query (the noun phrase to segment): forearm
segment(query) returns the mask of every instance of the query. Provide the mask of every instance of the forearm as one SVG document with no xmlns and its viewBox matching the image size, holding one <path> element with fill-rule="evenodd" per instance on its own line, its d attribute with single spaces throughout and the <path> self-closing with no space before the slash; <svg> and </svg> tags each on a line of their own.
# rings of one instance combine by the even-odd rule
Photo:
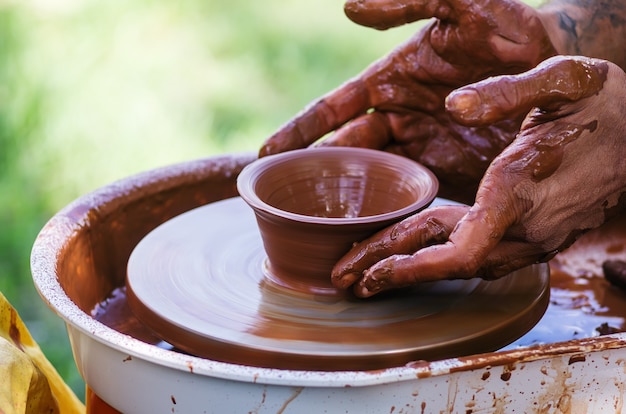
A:
<svg viewBox="0 0 626 414">
<path fill-rule="evenodd" d="M 539 8 L 540 15 L 551 40 L 559 54 L 568 55 L 581 55 L 609 60 L 626 70 L 626 0 L 553 0 Z"/>
</svg>

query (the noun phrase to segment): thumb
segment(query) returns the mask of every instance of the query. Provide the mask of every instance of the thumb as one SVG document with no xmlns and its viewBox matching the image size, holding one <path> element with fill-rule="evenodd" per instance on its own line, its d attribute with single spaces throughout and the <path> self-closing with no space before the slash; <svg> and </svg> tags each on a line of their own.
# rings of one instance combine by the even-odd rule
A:
<svg viewBox="0 0 626 414">
<path fill-rule="evenodd" d="M 446 108 L 454 119 L 459 123 L 470 126 L 485 126 L 503 120 L 525 115 L 534 107 L 549 111 L 554 109 L 564 103 L 576 101 L 593 95 L 601 90 L 607 78 L 608 66 L 607 61 L 582 57 L 556 56 L 543 62 L 532 70 L 516 75 L 497 76 L 454 90 L 446 99 Z"/>
</svg>

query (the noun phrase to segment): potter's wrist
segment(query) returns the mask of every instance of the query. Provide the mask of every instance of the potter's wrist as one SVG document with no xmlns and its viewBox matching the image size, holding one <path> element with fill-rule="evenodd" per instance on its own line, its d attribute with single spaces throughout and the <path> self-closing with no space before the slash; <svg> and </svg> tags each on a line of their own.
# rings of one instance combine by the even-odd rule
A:
<svg viewBox="0 0 626 414">
<path fill-rule="evenodd" d="M 555 0 L 547 3 L 538 9 L 539 14 L 546 31 L 558 53 L 564 55 L 579 55 L 610 60 L 626 70 L 626 0 Z"/>
</svg>

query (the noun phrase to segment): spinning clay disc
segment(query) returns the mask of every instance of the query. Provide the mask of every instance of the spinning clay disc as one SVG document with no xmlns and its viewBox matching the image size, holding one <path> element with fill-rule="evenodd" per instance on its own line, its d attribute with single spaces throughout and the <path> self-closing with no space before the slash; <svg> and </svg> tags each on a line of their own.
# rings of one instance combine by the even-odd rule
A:
<svg viewBox="0 0 626 414">
<path fill-rule="evenodd" d="M 367 370 L 403 365 L 411 361 L 440 359 L 497 350 L 522 336 L 537 323 L 546 310 L 549 298 L 549 270 L 546 264 L 529 266 L 493 282 L 477 279 L 436 282 L 360 300 L 345 291 L 335 295 L 317 295 L 313 292 L 293 290 L 273 282 L 253 212 L 239 197 L 213 203 L 187 212 L 157 227 L 136 246 L 129 260 L 127 278 L 128 303 L 136 316 L 158 336 L 182 351 L 205 358 L 246 365 L 290 369 L 323 370 Z"/>
</svg>

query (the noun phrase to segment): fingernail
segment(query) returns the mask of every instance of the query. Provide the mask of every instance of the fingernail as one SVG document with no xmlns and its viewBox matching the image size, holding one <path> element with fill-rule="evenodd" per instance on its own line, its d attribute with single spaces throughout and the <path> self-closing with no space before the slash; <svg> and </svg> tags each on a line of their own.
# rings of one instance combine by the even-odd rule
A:
<svg viewBox="0 0 626 414">
<path fill-rule="evenodd" d="M 338 276 L 333 275 L 331 279 L 334 286 L 341 289 L 345 289 L 352 285 L 355 281 L 359 279 L 360 275 L 356 273 L 347 273 L 342 275 L 336 275 Z"/>
<path fill-rule="evenodd" d="M 446 99 L 446 109 L 464 118 L 471 118 L 475 117 L 482 104 L 482 100 L 479 94 L 474 89 L 463 89 L 452 92 Z"/>
</svg>

